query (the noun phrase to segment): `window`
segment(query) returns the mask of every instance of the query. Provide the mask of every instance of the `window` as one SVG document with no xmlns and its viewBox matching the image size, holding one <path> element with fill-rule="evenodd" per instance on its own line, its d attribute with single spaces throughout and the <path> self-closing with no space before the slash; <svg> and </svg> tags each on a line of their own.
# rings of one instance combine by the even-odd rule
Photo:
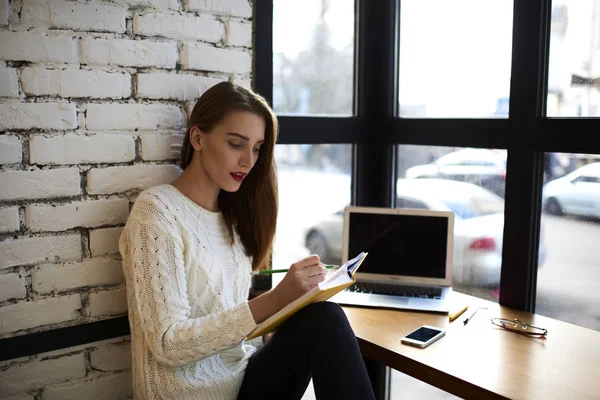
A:
<svg viewBox="0 0 600 400">
<path fill-rule="evenodd" d="M 597 289 L 600 278 L 600 252 L 597 245 L 600 241 L 600 171 L 600 159 L 599 155 L 559 153 L 545 153 L 551 167 L 543 188 L 541 225 L 544 242 L 545 262 L 538 267 L 536 312 L 551 317 L 600 331 L 600 296 Z"/>
<path fill-rule="evenodd" d="M 400 44 L 399 89 L 400 116 L 407 118 L 458 118 L 462 117 L 493 118 L 507 118 L 510 86 L 513 1 L 465 0 L 456 1 L 438 0 L 402 0 L 400 8 Z"/>
<path fill-rule="evenodd" d="M 323 115 L 353 115 L 354 69 L 354 2 L 350 0 L 309 1 L 275 0 L 273 6 L 273 106 L 275 111 L 280 114 Z"/>
<path fill-rule="evenodd" d="M 398 155 L 396 191 L 397 197 L 396 207 L 405 208 L 418 204 L 425 209 L 454 212 L 455 216 L 454 238 L 453 283 L 455 290 L 493 301 L 498 301 L 502 255 L 502 243 L 504 224 L 504 199 L 499 195 L 504 193 L 506 170 L 492 163 L 493 168 L 482 168 L 479 162 L 472 162 L 468 157 L 480 158 L 483 153 L 490 158 L 497 157 L 503 160 L 506 156 L 505 150 L 497 150 L 400 145 L 397 150 Z M 460 163 L 445 165 L 443 160 L 451 160 L 455 162 L 460 159 Z"/>
<path fill-rule="evenodd" d="M 549 71 L 547 105 L 547 115 L 553 117 L 579 117 L 600 116 L 600 21 L 597 16 L 600 11 L 600 1 L 596 0 L 581 1 L 577 0 L 555 0 L 552 6 Z"/>
</svg>

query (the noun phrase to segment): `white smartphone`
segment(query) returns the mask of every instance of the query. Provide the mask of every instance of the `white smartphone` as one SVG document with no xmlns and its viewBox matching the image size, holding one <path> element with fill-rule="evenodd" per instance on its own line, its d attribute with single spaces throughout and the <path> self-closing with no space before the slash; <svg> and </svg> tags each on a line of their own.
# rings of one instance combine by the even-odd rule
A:
<svg viewBox="0 0 600 400">
<path fill-rule="evenodd" d="M 445 335 L 446 331 L 444 329 L 432 326 L 424 325 L 412 332 L 403 337 L 400 341 L 405 344 L 422 348 L 425 348 Z"/>
</svg>

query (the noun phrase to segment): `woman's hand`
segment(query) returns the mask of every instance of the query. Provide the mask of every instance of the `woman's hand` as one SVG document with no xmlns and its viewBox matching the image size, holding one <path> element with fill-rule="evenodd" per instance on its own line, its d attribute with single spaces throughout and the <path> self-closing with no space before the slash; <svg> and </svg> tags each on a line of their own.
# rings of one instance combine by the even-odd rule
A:
<svg viewBox="0 0 600 400">
<path fill-rule="evenodd" d="M 276 296 L 282 308 L 283 307 L 300 297 L 323 281 L 328 271 L 322 264 L 318 255 L 311 255 L 291 265 L 283 280 L 272 291 Z"/>
</svg>

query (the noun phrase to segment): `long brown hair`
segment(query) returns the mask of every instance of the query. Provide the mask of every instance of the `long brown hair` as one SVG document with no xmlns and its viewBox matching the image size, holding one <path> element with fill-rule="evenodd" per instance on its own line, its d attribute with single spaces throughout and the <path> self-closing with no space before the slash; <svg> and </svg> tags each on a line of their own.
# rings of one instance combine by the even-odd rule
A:
<svg viewBox="0 0 600 400">
<path fill-rule="evenodd" d="M 204 132 L 210 133 L 231 111 L 247 111 L 262 117 L 265 122 L 265 137 L 256 163 L 237 192 L 219 191 L 218 203 L 228 229 L 231 242 L 234 242 L 234 229 L 237 230 L 247 254 L 253 258 L 252 266 L 253 270 L 266 269 L 269 263 L 275 233 L 278 210 L 278 199 L 276 173 L 273 153 L 278 133 L 278 121 L 271 108 L 263 97 L 247 89 L 229 82 L 221 82 L 208 89 L 198 100 L 189 119 L 181 153 L 181 166 L 184 170 L 192 160 L 194 150 L 190 143 L 190 128 L 196 126 Z"/>
</svg>

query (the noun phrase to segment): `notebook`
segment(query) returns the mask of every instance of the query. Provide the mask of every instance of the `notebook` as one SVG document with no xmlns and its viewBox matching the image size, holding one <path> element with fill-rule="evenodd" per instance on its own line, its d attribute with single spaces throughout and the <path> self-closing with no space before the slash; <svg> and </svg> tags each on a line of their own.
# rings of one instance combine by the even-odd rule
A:
<svg viewBox="0 0 600 400">
<path fill-rule="evenodd" d="M 401 209 L 347 206 L 344 211 L 342 261 L 346 262 L 348 256 L 367 251 L 369 256 L 355 275 L 356 284 L 332 297 L 332 300 L 344 305 L 350 305 L 426 311 L 448 313 L 450 309 L 449 299 L 452 283 L 453 240 L 454 216 L 452 212 L 415 209 Z"/>
</svg>

